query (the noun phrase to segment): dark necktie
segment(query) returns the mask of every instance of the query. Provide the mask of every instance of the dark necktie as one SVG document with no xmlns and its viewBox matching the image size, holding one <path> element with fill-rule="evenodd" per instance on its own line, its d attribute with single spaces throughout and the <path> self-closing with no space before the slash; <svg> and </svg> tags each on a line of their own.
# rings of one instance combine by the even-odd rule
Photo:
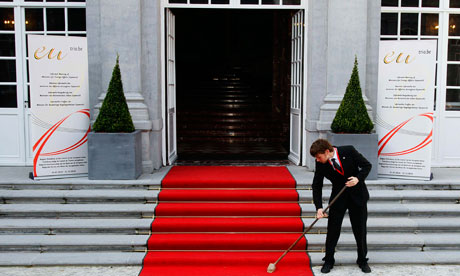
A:
<svg viewBox="0 0 460 276">
<path fill-rule="evenodd" d="M 340 165 L 338 164 L 335 158 L 332 158 L 331 160 L 334 168 L 338 171 L 342 170 L 341 169 Z"/>
</svg>

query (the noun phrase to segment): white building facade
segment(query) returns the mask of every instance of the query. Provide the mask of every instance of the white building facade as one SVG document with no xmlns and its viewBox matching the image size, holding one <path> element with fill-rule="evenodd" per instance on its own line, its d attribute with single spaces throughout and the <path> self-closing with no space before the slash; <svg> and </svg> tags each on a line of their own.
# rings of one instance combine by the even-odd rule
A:
<svg viewBox="0 0 460 276">
<path fill-rule="evenodd" d="M 26 37 L 28 33 L 51 35 L 88 36 L 90 98 L 93 120 L 104 97 L 117 53 L 119 54 L 124 90 L 136 129 L 142 130 L 143 155 L 143 170 L 147 173 L 162 166 L 172 164 L 178 157 L 177 147 L 182 142 L 177 139 L 177 92 L 176 69 L 184 65 L 184 55 L 175 54 L 178 49 L 197 42 L 192 39 L 184 42 L 176 31 L 176 20 L 194 22 L 194 17 L 214 11 L 240 15 L 258 20 L 269 11 L 275 20 L 271 28 L 277 24 L 276 18 L 289 18 L 289 28 L 284 31 L 290 33 L 288 66 L 289 70 L 287 129 L 288 143 L 286 157 L 296 164 L 313 168 L 314 162 L 308 151 L 310 144 L 319 137 L 325 137 L 342 98 L 351 73 L 355 55 L 358 59 L 361 85 L 369 113 L 374 119 L 377 97 L 379 40 L 438 39 L 434 141 L 433 148 L 433 166 L 460 166 L 460 149 L 456 137 L 460 136 L 460 57 L 460 48 L 456 46 L 460 40 L 460 0 L 388 0 L 376 1 L 358 0 L 354 1 L 262 0 L 136 0 L 41 1 L 12 0 L 0 2 L 0 72 L 0 165 L 11 166 L 32 165 L 32 154 L 28 126 L 30 121 Z M 197 29 L 190 37 L 213 39 L 217 35 Z M 231 21 L 221 32 L 239 31 L 238 26 L 230 29 Z M 269 37 L 274 45 L 283 29 Z M 232 46 L 232 40 L 227 40 L 225 50 Z M 257 25 L 261 33 L 265 26 Z M 219 60 L 221 56 L 217 56 L 209 58 Z M 240 57 L 249 58 L 245 53 Z"/>
</svg>

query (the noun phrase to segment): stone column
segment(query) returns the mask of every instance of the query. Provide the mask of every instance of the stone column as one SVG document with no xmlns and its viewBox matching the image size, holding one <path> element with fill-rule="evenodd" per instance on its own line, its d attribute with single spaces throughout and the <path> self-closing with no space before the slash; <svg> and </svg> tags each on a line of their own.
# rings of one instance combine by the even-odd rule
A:
<svg viewBox="0 0 460 276">
<path fill-rule="evenodd" d="M 141 51 L 143 58 L 141 67 L 142 71 L 142 89 L 144 92 L 145 102 L 148 107 L 150 117 L 152 121 L 152 130 L 149 135 L 150 147 L 150 159 L 155 170 L 162 166 L 162 136 L 163 124 L 162 115 L 164 110 L 162 105 L 161 96 L 162 91 L 161 88 L 161 42 L 160 38 L 161 34 L 161 24 L 160 1 L 141 0 L 141 26 L 142 32 Z"/>
<path fill-rule="evenodd" d="M 142 63 L 143 59 L 141 47 L 142 36 L 141 19 L 141 1 L 109 0 L 88 0 L 87 5 L 87 21 L 89 53 L 90 75 L 90 102 L 93 107 L 92 120 L 96 118 L 111 77 L 117 54 L 120 54 L 120 68 L 124 90 L 130 112 L 136 129 L 142 130 L 143 157 L 142 161 L 144 173 L 150 173 L 153 169 L 153 163 L 150 154 L 150 133 L 152 129 L 152 123 L 149 118 L 148 109 L 144 102 L 142 79 Z"/>
<path fill-rule="evenodd" d="M 326 132 L 330 130 L 330 126 L 341 102 L 350 78 L 353 66 L 355 55 L 358 59 L 358 67 L 363 97 L 370 115 L 373 119 L 372 109 L 376 107 L 377 87 L 377 71 L 378 45 L 380 29 L 380 4 L 375 1 L 360 0 L 352 1 L 331 0 L 327 1 L 310 1 L 308 29 L 308 59 L 307 68 L 308 72 L 307 89 L 307 117 L 305 122 L 306 134 L 306 166 L 313 169 L 314 161 L 309 155 L 308 149 L 312 142 L 318 138 L 326 138 Z M 369 102 L 367 94 L 371 100 Z"/>
</svg>

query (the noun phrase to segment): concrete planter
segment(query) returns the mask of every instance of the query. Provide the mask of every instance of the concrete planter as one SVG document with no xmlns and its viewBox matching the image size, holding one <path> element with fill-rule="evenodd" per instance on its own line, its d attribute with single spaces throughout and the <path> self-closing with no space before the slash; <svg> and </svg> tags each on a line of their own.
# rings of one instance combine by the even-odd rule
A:
<svg viewBox="0 0 460 276">
<path fill-rule="evenodd" d="M 372 164 L 372 168 L 367 178 L 370 180 L 374 180 L 378 178 L 378 136 L 376 133 L 366 134 L 340 134 L 328 132 L 327 137 L 328 140 L 332 145 L 337 146 L 352 145 Z"/>
<path fill-rule="evenodd" d="M 88 150 L 89 154 L 88 167 L 88 178 L 93 180 L 116 180 L 137 179 L 142 172 L 142 158 L 141 131 L 137 130 L 131 133 L 100 133 L 90 132 L 88 136 Z"/>
</svg>

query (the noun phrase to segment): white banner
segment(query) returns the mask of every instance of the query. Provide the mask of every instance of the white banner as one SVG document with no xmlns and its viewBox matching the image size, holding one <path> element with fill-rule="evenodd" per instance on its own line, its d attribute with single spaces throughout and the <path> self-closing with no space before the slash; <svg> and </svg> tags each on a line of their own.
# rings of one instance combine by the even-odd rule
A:
<svg viewBox="0 0 460 276">
<path fill-rule="evenodd" d="M 90 119 L 88 85 L 88 74 L 87 41 L 85 37 L 76 37 L 28 35 L 28 49 L 31 107 L 31 131 L 34 155 L 33 166 L 34 179 L 83 176 L 88 174 L 88 166 L 87 135 L 90 130 Z"/>
<path fill-rule="evenodd" d="M 378 94 L 376 128 L 379 138 L 379 147 L 378 151 L 379 161 L 378 175 L 384 177 L 429 180 L 431 173 L 431 153 L 432 149 L 434 92 L 436 57 L 436 40 L 414 40 L 412 41 L 380 41 Z"/>
</svg>

